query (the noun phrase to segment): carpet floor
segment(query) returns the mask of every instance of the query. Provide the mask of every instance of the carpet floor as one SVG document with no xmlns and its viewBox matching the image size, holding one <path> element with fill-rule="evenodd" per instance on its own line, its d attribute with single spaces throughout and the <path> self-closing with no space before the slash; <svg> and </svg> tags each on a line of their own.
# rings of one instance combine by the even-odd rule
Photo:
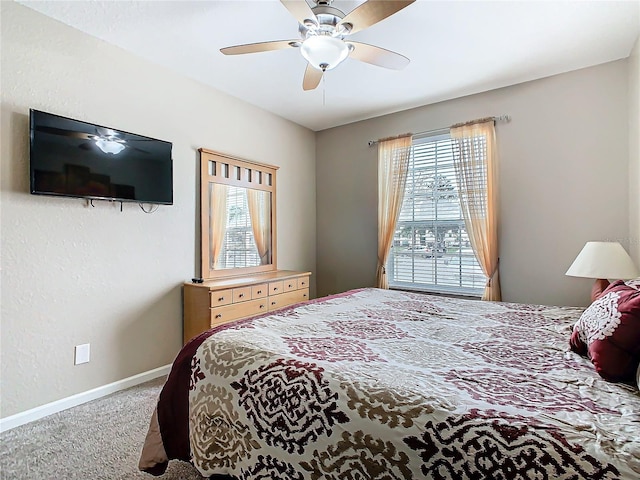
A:
<svg viewBox="0 0 640 480">
<path fill-rule="evenodd" d="M 0 434 L 0 480 L 41 479 L 101 479 L 118 480 L 141 479 L 152 480 L 156 478 L 163 480 L 202 480 L 203 478 L 190 463 L 171 461 L 167 471 L 162 477 L 156 477 L 140 472 L 137 467 L 140 451 L 146 435 L 150 418 L 165 378 L 163 377 L 49 416 Z"/>
</svg>

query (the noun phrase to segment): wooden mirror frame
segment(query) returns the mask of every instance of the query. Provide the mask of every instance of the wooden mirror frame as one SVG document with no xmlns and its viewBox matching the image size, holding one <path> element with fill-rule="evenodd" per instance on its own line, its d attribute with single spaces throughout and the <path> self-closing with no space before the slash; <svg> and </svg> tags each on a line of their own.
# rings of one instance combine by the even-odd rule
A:
<svg viewBox="0 0 640 480">
<path fill-rule="evenodd" d="M 267 272 L 277 269 L 276 200 L 276 173 L 279 167 L 241 159 L 217 152 L 200 148 L 200 220 L 201 242 L 201 276 L 204 280 L 209 279 Z M 267 265 L 222 269 L 211 269 L 210 254 L 210 230 L 209 225 L 210 217 L 208 193 L 212 182 L 237 187 L 266 191 L 270 193 L 271 211 L 271 263 Z M 214 168 L 209 168 L 210 162 L 214 162 Z"/>
</svg>

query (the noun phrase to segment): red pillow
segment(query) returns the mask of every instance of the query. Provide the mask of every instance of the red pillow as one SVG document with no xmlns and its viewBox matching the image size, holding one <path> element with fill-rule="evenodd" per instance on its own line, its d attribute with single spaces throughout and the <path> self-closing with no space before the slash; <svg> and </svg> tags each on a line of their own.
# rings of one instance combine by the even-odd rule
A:
<svg viewBox="0 0 640 480">
<path fill-rule="evenodd" d="M 570 346 L 573 351 L 583 355 L 588 355 L 600 376 L 609 381 L 634 381 L 636 370 L 640 361 L 640 291 L 626 284 L 622 281 L 615 281 L 583 313 L 574 327 L 570 340 Z"/>
</svg>

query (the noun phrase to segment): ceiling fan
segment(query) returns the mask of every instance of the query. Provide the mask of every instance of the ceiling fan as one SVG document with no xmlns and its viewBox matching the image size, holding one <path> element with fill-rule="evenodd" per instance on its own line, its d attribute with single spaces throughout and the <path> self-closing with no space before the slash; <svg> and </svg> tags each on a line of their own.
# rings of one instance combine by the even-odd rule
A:
<svg viewBox="0 0 640 480">
<path fill-rule="evenodd" d="M 122 133 L 105 127 L 95 127 L 95 134 L 77 131 L 69 130 L 46 126 L 38 126 L 37 130 L 54 135 L 58 135 L 80 139 L 91 140 L 103 153 L 116 155 L 126 148 L 131 148 L 146 154 L 149 152 L 128 144 Z M 83 143 L 77 146 L 83 149 L 91 149 L 92 143 Z"/>
<path fill-rule="evenodd" d="M 313 90 L 318 86 L 325 71 L 333 69 L 348 57 L 370 64 L 391 69 L 401 69 L 408 65 L 410 60 L 403 55 L 375 46 L 345 39 L 350 35 L 369 27 L 398 12 L 416 0 L 367 0 L 346 15 L 340 10 L 330 5 L 334 0 L 314 0 L 316 4 L 312 9 L 305 0 L 280 0 L 283 5 L 298 20 L 301 39 L 263 42 L 226 47 L 219 50 L 226 55 L 233 55 L 253 53 L 291 48 L 300 48 L 301 54 L 308 61 L 303 80 L 303 90 Z"/>
</svg>

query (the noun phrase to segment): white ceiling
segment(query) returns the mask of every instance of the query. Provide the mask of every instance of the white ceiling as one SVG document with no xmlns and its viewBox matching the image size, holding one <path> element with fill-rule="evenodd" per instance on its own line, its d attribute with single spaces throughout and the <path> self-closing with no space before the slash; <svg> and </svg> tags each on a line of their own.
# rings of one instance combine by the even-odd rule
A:
<svg viewBox="0 0 640 480">
<path fill-rule="evenodd" d="M 273 40 L 298 39 L 297 22 L 277 0 L 175 1 L 41 1 L 20 0 L 22 4 L 89 34 L 314 130 L 319 130 L 376 116 L 548 76 L 627 57 L 640 33 L 640 1 L 438 1 L 420 0 L 381 22 L 350 37 L 354 41 L 369 43 L 403 54 L 411 59 L 410 65 L 402 71 L 393 71 L 349 59 L 328 73 L 316 91 L 302 91 L 302 79 L 306 63 L 297 48 L 236 56 L 225 56 L 218 51 L 224 46 Z M 347 14 L 363 1 L 334 0 L 333 5 Z"/>
</svg>

